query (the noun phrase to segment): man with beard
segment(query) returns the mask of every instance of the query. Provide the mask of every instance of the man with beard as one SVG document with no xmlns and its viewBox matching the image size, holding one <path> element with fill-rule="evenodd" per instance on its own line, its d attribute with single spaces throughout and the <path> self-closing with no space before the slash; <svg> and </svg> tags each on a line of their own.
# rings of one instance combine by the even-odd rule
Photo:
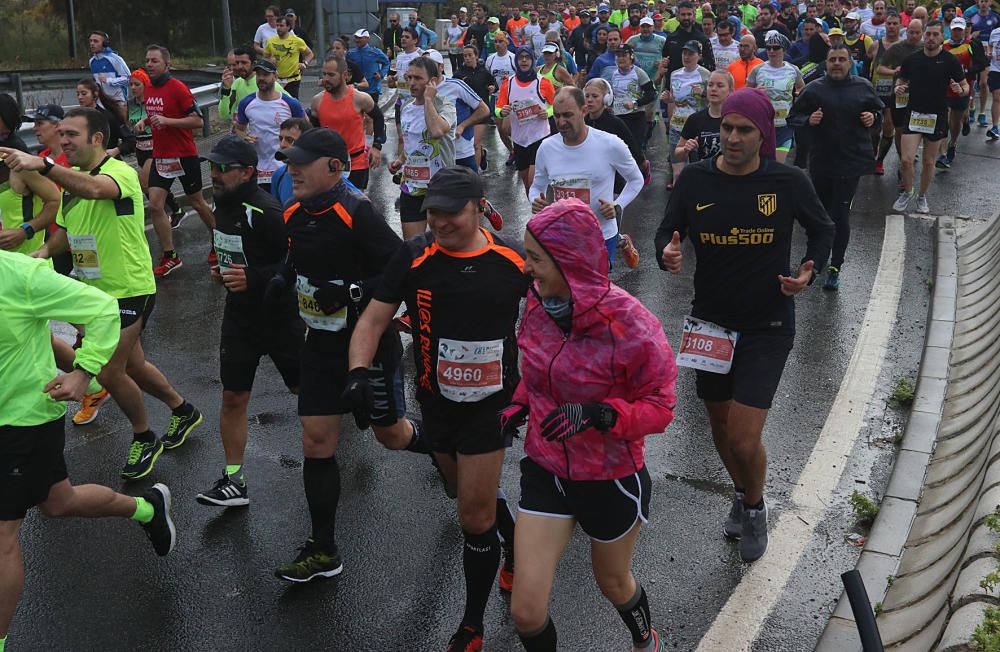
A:
<svg viewBox="0 0 1000 652">
<path fill-rule="evenodd" d="M 627 23 L 621 27 L 622 39 L 626 42 L 632 37 L 640 34 L 640 21 L 645 13 L 641 5 L 637 3 L 632 3 L 628 9 L 628 18 Z M 652 24 L 651 19 L 649 24 Z"/>
<path fill-rule="evenodd" d="M 339 133 L 347 144 L 350 157 L 350 173 L 348 179 L 357 187 L 363 190 L 367 188 L 371 169 L 377 169 L 381 161 L 381 150 L 386 138 L 383 114 L 370 94 L 358 91 L 345 81 L 348 74 L 346 60 L 329 56 L 323 64 L 323 73 L 320 83 L 324 90 L 314 95 L 310 107 L 311 119 L 316 126 L 327 127 Z M 366 150 L 364 123 L 365 114 L 372 119 L 374 138 L 371 148 Z"/>
<path fill-rule="evenodd" d="M 752 31 L 757 43 L 758 49 L 765 49 L 765 38 L 768 32 L 773 30 L 782 34 L 791 41 L 791 34 L 784 24 L 775 21 L 776 14 L 773 5 L 765 4 L 760 7 L 760 19 L 756 27 Z"/>
<path fill-rule="evenodd" d="M 695 23 L 695 11 L 693 6 L 689 1 L 685 0 L 678 5 L 677 10 L 678 27 L 667 38 L 662 52 L 662 56 L 669 59 L 666 65 L 666 75 L 682 67 L 682 50 L 689 41 L 694 40 L 700 42 L 702 56 L 701 65 L 710 71 L 715 69 L 715 61 L 711 42 Z"/>
<path fill-rule="evenodd" d="M 874 40 L 881 39 L 885 34 L 887 30 L 886 19 L 886 4 L 885 0 L 877 0 L 873 3 L 872 16 L 861 24 L 861 32 Z"/>
</svg>

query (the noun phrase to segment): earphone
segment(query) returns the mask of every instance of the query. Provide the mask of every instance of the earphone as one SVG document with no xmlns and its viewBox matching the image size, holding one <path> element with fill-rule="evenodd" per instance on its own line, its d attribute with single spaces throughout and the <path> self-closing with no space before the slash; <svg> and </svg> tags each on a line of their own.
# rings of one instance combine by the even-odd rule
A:
<svg viewBox="0 0 1000 652">
<path fill-rule="evenodd" d="M 106 48 L 111 47 L 111 38 L 109 34 L 105 32 L 99 30 L 95 30 L 90 33 L 99 35 L 103 37 L 102 48 Z"/>
<path fill-rule="evenodd" d="M 614 101 L 613 90 L 609 82 L 605 79 L 601 77 L 598 77 L 594 80 L 601 82 L 605 87 L 607 91 L 603 98 L 603 102 L 605 107 L 611 107 Z"/>
</svg>

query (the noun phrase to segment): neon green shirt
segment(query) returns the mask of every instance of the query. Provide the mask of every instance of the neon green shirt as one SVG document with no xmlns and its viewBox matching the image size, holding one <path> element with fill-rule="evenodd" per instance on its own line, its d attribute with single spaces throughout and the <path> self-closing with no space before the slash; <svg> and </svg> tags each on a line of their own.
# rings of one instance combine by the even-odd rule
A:
<svg viewBox="0 0 1000 652">
<path fill-rule="evenodd" d="M 9 180 L 0 185 L 0 220 L 4 229 L 15 229 L 25 222 L 30 220 L 42 210 L 42 200 L 32 194 L 21 195 L 14 191 Z M 36 232 L 32 239 L 27 239 L 20 245 L 10 251 L 25 254 L 29 254 L 40 248 L 44 244 L 45 232 Z"/>
<path fill-rule="evenodd" d="M 258 90 L 256 79 L 256 75 L 253 74 L 247 79 L 236 77 L 230 90 L 230 94 L 221 96 L 218 106 L 218 111 L 220 119 L 224 121 L 228 121 L 233 120 L 234 113 L 239 104 L 246 96 L 257 92 Z M 275 82 L 275 87 L 278 92 L 284 92 L 279 82 Z"/>
<path fill-rule="evenodd" d="M 62 213 L 57 218 L 57 224 L 66 228 L 76 272 L 79 279 L 104 291 L 118 299 L 152 294 L 156 292 L 151 257 L 144 229 L 143 197 L 137 173 L 125 162 L 110 157 L 90 173 L 110 176 L 122 191 L 119 199 L 88 200 L 73 196 L 65 196 Z"/>
<path fill-rule="evenodd" d="M 76 364 L 95 375 L 108 361 L 117 347 L 120 330 L 118 303 L 108 294 L 53 271 L 47 261 L 0 250 L 0 426 L 37 426 L 62 417 L 65 413 L 65 404 L 54 400 L 41 390 L 59 373 L 54 360 L 49 323 L 50 319 L 85 325 L 87 334 L 76 353 Z"/>
<path fill-rule="evenodd" d="M 304 40 L 290 33 L 284 40 L 277 36 L 271 37 L 267 42 L 264 48 L 264 52 L 266 56 L 275 60 L 279 81 L 289 82 L 301 79 L 301 72 L 299 66 L 300 54 L 304 55 L 308 48 Z"/>
</svg>

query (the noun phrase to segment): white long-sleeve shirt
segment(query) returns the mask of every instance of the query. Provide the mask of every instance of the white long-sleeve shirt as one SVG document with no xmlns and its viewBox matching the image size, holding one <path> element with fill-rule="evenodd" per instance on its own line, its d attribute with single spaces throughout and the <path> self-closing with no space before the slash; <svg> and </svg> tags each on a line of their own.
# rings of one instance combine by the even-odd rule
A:
<svg viewBox="0 0 1000 652">
<path fill-rule="evenodd" d="M 614 134 L 587 127 L 588 135 L 580 145 L 567 146 L 562 135 L 557 134 L 545 139 L 537 151 L 533 182 L 529 192 L 529 199 L 545 196 L 550 184 L 556 200 L 568 197 L 575 197 L 589 204 L 601 225 L 603 237 L 607 240 L 619 233 L 616 218 L 605 219 L 600 210 L 600 199 L 615 203 L 624 209 L 638 194 L 643 187 L 644 179 L 625 143 Z M 615 171 L 625 179 L 626 184 L 616 199 L 614 196 Z"/>
</svg>

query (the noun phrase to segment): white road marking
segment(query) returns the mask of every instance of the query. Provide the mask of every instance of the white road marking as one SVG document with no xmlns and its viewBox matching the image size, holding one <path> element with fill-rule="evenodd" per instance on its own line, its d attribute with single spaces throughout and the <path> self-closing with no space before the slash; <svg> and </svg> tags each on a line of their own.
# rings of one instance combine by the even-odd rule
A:
<svg viewBox="0 0 1000 652">
<path fill-rule="evenodd" d="M 895 320 L 901 289 L 905 251 L 904 219 L 898 215 L 887 215 L 882 251 L 870 299 L 850 362 L 824 426 L 794 490 L 777 523 L 769 528 L 769 546 L 765 556 L 753 564 L 734 591 L 699 644 L 697 652 L 733 652 L 750 650 L 764 622 L 774 608 L 827 506 L 825 501 L 835 490 L 852 449 L 860 433 L 866 406 L 872 397 Z"/>
</svg>

